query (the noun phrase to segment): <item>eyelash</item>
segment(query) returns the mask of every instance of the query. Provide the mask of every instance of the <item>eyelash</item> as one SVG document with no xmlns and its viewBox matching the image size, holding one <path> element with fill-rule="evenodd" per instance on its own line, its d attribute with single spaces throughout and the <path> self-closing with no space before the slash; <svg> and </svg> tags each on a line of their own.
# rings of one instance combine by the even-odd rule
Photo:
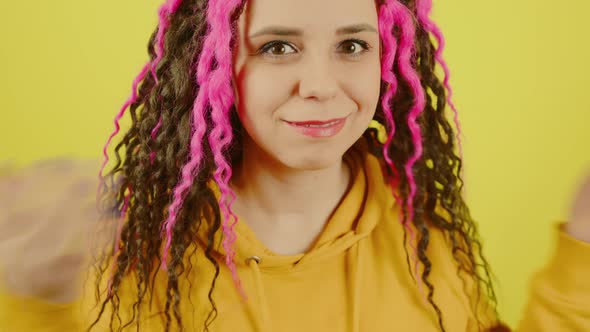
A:
<svg viewBox="0 0 590 332">
<path fill-rule="evenodd" d="M 257 55 L 261 55 L 272 58 L 277 58 L 287 56 L 290 54 L 277 55 L 266 53 L 270 50 L 275 46 L 280 45 L 286 45 L 294 49 L 296 48 L 287 41 L 283 40 L 276 40 L 267 43 L 260 48 L 256 53 Z M 362 50 L 360 52 L 351 54 L 345 54 L 351 57 L 355 58 L 360 56 L 372 48 L 367 42 L 357 39 L 348 39 L 340 43 L 340 46 L 345 43 L 350 42 L 355 43 L 361 46 Z"/>
</svg>

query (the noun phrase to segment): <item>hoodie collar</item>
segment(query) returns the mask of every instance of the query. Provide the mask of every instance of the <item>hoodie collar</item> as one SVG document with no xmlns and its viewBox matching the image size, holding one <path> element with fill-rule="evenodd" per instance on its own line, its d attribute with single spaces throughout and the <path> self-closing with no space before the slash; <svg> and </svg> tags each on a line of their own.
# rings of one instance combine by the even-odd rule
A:
<svg viewBox="0 0 590 332">
<path fill-rule="evenodd" d="M 260 268 L 277 271 L 303 267 L 309 264 L 341 254 L 361 239 L 369 235 L 376 226 L 384 207 L 392 204 L 391 194 L 384 186 L 381 164 L 377 158 L 368 152 L 366 139 L 362 136 L 349 150 L 345 155 L 345 159 L 351 167 L 352 175 L 352 184 L 343 199 L 334 212 L 314 245 L 305 253 L 290 255 L 280 255 L 273 252 L 257 239 L 254 233 L 246 223 L 238 216 L 238 221 L 233 228 L 237 238 L 234 244 L 236 266 L 248 266 L 250 257 L 258 256 Z M 220 230 L 215 237 L 214 248 L 221 255 L 226 255 L 221 243 L 223 234 Z M 200 227 L 199 234 L 200 240 L 207 242 L 207 235 L 208 227 Z M 217 185 L 212 181 L 211 186 L 218 200 L 220 195 Z"/>
<path fill-rule="evenodd" d="M 249 269 L 253 274 L 255 293 L 259 302 L 260 315 L 259 330 L 263 332 L 272 331 L 269 309 L 261 276 L 263 271 L 281 272 L 299 269 L 345 253 L 353 268 L 350 272 L 351 276 L 351 284 L 350 289 L 354 290 L 350 305 L 350 315 L 352 331 L 357 332 L 359 328 L 359 306 L 361 294 L 363 257 L 366 253 L 366 244 L 361 240 L 367 237 L 375 228 L 380 220 L 388 219 L 386 215 L 390 213 L 394 203 L 394 199 L 389 187 L 385 185 L 382 164 L 379 159 L 368 152 L 368 143 L 362 136 L 345 155 L 345 159 L 351 167 L 352 184 L 312 248 L 305 253 L 293 255 L 278 255 L 270 250 L 258 239 L 246 223 L 240 221 L 239 217 L 234 229 L 237 238 L 234 244 L 236 266 Z M 225 251 L 221 245 L 222 234 L 220 230 L 215 237 L 214 247 L 221 257 L 225 257 Z M 200 241 L 206 241 L 207 227 L 200 227 Z M 219 200 L 219 188 L 212 182 L 212 187 Z"/>
</svg>

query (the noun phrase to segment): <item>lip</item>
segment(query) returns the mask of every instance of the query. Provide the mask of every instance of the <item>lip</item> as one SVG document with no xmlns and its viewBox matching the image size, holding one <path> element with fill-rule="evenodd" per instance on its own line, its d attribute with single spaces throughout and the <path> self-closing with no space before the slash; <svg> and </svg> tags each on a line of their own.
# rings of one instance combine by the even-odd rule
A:
<svg viewBox="0 0 590 332">
<path fill-rule="evenodd" d="M 345 124 L 348 117 L 342 117 L 344 118 L 339 118 L 322 121 L 320 120 L 300 121 L 294 122 L 289 121 L 285 121 L 290 127 L 294 129 L 298 132 L 302 134 L 310 137 L 319 138 L 324 138 L 331 137 L 337 135 L 341 131 Z"/>
</svg>

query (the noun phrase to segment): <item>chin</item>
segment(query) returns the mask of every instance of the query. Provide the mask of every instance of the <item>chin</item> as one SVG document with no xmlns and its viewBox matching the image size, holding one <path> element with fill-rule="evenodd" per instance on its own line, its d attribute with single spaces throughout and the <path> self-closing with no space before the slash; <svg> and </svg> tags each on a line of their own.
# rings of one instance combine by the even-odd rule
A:
<svg viewBox="0 0 590 332">
<path fill-rule="evenodd" d="M 311 170 L 319 170 L 333 167 L 341 162 L 343 153 L 335 153 L 319 153 L 307 155 L 292 155 L 287 158 L 280 158 L 283 160 L 280 160 L 284 165 L 292 169 L 313 171 Z"/>
</svg>

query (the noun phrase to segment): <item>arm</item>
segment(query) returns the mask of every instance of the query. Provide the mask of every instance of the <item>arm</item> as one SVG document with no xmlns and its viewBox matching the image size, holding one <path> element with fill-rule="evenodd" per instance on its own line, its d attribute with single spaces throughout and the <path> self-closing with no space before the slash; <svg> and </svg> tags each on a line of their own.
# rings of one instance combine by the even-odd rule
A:
<svg viewBox="0 0 590 332">
<path fill-rule="evenodd" d="M 114 223 L 109 220 L 100 220 L 95 207 L 95 195 L 98 171 L 94 167 L 96 163 L 76 160 L 56 159 L 42 161 L 23 169 L 4 172 L 0 178 L 0 261 L 0 331 L 81 331 L 88 322 L 82 312 L 87 311 L 81 302 L 85 267 L 90 261 L 91 245 L 100 246 L 103 233 L 108 240 L 108 226 Z M 98 233 L 97 220 L 103 227 Z"/>
<path fill-rule="evenodd" d="M 555 225 L 555 251 L 545 267 L 535 274 L 529 284 L 529 298 L 521 320 L 514 331 L 525 332 L 573 332 L 590 331 L 590 173 L 580 187 L 572 205 L 568 223 Z M 508 331 L 499 327 L 495 328 L 488 324 L 485 331 Z M 490 316 L 485 309 L 487 301 L 483 301 L 483 316 Z M 473 285 L 468 285 L 467 294 L 473 294 Z M 475 326 L 475 321 L 471 318 L 467 326 Z"/>
<path fill-rule="evenodd" d="M 51 303 L 39 298 L 24 296 L 13 294 L 2 285 L 0 292 L 0 330 L 5 331 L 31 331 L 40 332 L 83 331 L 81 317 L 78 313 L 80 307 L 78 302 L 73 302 L 62 304 Z"/>
<path fill-rule="evenodd" d="M 559 225 L 556 229 L 556 248 L 553 256 L 545 268 L 535 274 L 530 284 L 530 296 L 521 321 L 517 330 L 525 332 L 530 331 L 542 332 L 547 331 L 590 331 L 590 173 L 580 187 L 572 205 L 568 224 Z"/>
<path fill-rule="evenodd" d="M 536 331 L 540 332 L 549 331 L 590 331 L 590 243 L 578 239 L 565 232 L 561 224 L 556 229 L 557 246 L 553 256 L 546 267 L 534 275 L 530 285 L 530 296 L 521 321 L 516 331 L 528 332 Z"/>
</svg>

